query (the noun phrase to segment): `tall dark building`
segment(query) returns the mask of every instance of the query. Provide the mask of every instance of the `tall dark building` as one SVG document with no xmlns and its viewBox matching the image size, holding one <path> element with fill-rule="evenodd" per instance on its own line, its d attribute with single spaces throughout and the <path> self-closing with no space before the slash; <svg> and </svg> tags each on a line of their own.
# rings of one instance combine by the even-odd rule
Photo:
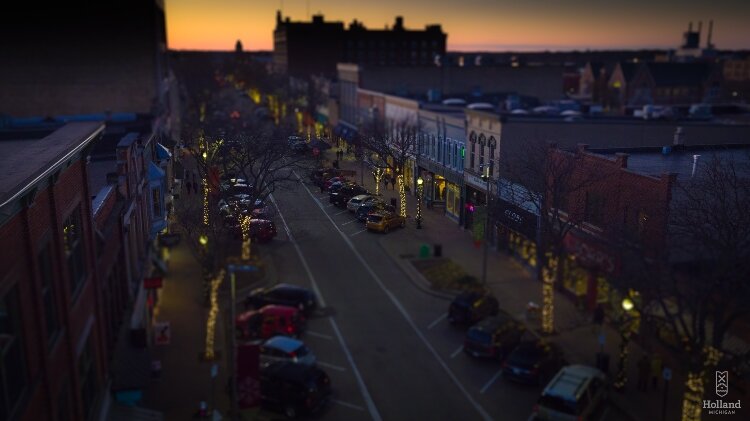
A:
<svg viewBox="0 0 750 421">
<path fill-rule="evenodd" d="M 282 19 L 281 13 L 277 11 L 277 24 L 274 33 L 274 64 L 278 70 L 294 77 L 305 77 L 311 75 L 333 76 L 336 71 L 336 63 L 341 62 L 361 64 L 372 66 L 393 66 L 412 67 L 433 65 L 438 55 L 441 59 L 445 56 L 447 36 L 442 30 L 440 25 L 427 25 L 424 30 L 405 30 L 402 17 L 397 17 L 392 29 L 376 30 L 367 29 L 362 23 L 355 20 L 346 29 L 342 22 L 326 22 L 323 15 L 315 15 L 311 22 L 291 22 L 289 18 Z"/>
</svg>

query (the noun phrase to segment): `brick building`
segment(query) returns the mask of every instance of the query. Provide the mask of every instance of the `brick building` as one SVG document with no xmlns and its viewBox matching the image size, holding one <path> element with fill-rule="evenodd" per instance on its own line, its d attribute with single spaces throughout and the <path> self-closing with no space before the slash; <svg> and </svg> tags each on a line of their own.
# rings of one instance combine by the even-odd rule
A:
<svg viewBox="0 0 750 421">
<path fill-rule="evenodd" d="M 0 347 L 3 358 L 0 362 L 0 418 L 27 420 L 58 419 L 85 419 L 93 415 L 103 394 L 108 363 L 103 313 L 102 290 L 97 271 L 97 244 L 87 177 L 87 153 L 105 128 L 102 123 L 70 123 L 46 136 L 0 141 L 0 240 L 3 251 L 0 255 L 0 327 Z"/>
<path fill-rule="evenodd" d="M 293 77 L 302 79 L 315 75 L 334 76 L 336 72 L 336 63 L 347 62 L 377 66 L 432 66 L 437 56 L 445 57 L 446 47 L 446 36 L 439 25 L 427 25 L 424 30 L 407 30 L 403 24 L 403 18 L 397 17 L 393 29 L 379 30 L 367 29 L 362 23 L 355 20 L 346 29 L 343 22 L 326 22 L 323 15 L 315 15 L 311 22 L 293 22 L 288 18 L 282 19 L 281 12 L 277 12 L 276 27 L 274 31 L 274 45 L 273 62 L 276 69 Z"/>
</svg>

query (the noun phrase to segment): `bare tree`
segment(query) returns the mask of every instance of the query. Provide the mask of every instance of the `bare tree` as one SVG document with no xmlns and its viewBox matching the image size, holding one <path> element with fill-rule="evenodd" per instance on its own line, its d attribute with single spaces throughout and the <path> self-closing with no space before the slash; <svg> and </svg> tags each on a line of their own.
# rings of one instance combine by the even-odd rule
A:
<svg viewBox="0 0 750 421">
<path fill-rule="evenodd" d="M 584 165 L 584 155 L 582 148 L 575 152 L 562 151 L 554 144 L 535 142 L 524 145 L 522 152 L 504 158 L 505 170 L 500 173 L 508 178 L 501 185 L 502 195 L 538 215 L 538 225 L 536 247 L 536 257 L 537 277 L 542 283 L 542 330 L 546 333 L 552 333 L 554 329 L 554 286 L 562 281 L 563 273 L 563 263 L 567 257 L 565 247 L 565 239 L 574 228 L 579 227 L 587 215 L 583 211 L 580 201 L 582 194 L 597 183 L 604 182 L 609 175 L 604 169 Z"/>
<path fill-rule="evenodd" d="M 406 119 L 391 121 L 385 124 L 375 120 L 363 125 L 360 134 L 360 147 L 364 149 L 364 159 L 371 168 L 380 168 L 394 174 L 398 184 L 400 202 L 399 214 L 403 217 L 407 217 L 406 204 L 406 181 L 404 177 L 407 161 L 415 157 L 417 153 L 419 129 L 416 119 Z"/>
<path fill-rule="evenodd" d="M 749 355 L 746 346 L 737 347 L 740 342 L 731 340 L 733 330 L 750 321 L 750 215 L 750 156 L 739 159 L 714 155 L 701 165 L 693 177 L 678 181 L 669 210 L 667 248 L 656 256 L 638 241 L 623 241 L 621 247 L 625 269 L 622 283 L 641 292 L 639 311 L 656 331 L 651 334 L 674 338 L 675 356 L 683 363 L 687 373 L 682 420 L 700 420 L 705 383 L 712 370 L 723 362 Z"/>
</svg>

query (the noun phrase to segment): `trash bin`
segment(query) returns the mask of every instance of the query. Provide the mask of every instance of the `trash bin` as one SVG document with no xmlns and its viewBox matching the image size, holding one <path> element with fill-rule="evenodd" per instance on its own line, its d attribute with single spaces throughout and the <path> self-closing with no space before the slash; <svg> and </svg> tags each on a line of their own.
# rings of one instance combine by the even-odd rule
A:
<svg viewBox="0 0 750 421">
<path fill-rule="evenodd" d="M 429 258 L 430 250 L 429 246 L 426 244 L 422 244 L 420 247 L 420 249 L 419 254 L 420 258 Z"/>
<path fill-rule="evenodd" d="M 442 255 L 442 245 L 440 244 L 434 244 L 434 257 L 441 257 Z"/>
<path fill-rule="evenodd" d="M 397 208 L 397 198 L 394 197 L 390 199 L 390 201 L 391 205 L 395 208 Z"/>
<path fill-rule="evenodd" d="M 597 352 L 596 355 L 596 367 L 601 370 L 604 374 L 608 374 L 609 372 L 608 367 L 609 369 L 609 364 L 610 358 L 609 354 L 602 352 Z"/>
</svg>

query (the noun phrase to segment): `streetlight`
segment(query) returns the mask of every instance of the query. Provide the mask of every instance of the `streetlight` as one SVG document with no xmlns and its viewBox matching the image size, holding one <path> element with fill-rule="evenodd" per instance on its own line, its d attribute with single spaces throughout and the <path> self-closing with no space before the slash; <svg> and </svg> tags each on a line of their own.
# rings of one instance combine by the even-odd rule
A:
<svg viewBox="0 0 750 421">
<path fill-rule="evenodd" d="M 417 229 L 421 229 L 423 227 L 421 226 L 422 218 L 421 212 L 423 193 L 423 186 L 424 180 L 420 175 L 417 180 L 417 196 L 418 200 L 416 214 L 416 219 Z"/>
<path fill-rule="evenodd" d="M 483 256 L 482 279 L 482 284 L 486 286 L 487 280 L 487 270 L 488 248 L 488 232 L 487 234 L 488 227 L 490 194 L 490 181 L 491 179 L 489 173 L 490 168 L 489 164 L 481 164 L 480 167 L 482 174 L 481 178 L 486 184 L 486 209 L 484 217 L 484 235 Z"/>
</svg>

